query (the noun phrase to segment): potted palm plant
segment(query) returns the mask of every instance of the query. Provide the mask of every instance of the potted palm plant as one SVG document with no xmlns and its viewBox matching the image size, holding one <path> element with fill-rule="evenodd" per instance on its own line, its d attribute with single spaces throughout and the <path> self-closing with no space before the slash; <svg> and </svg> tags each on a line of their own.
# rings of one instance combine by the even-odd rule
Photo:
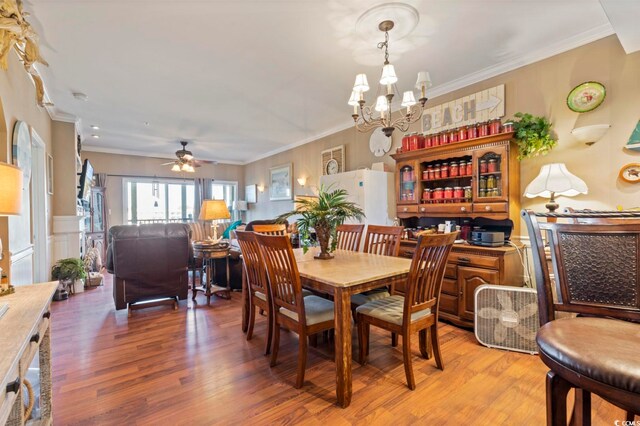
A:
<svg viewBox="0 0 640 426">
<path fill-rule="evenodd" d="M 84 291 L 84 280 L 87 276 L 85 268 L 82 259 L 78 258 L 67 258 L 58 260 L 52 268 L 52 279 L 56 279 L 60 281 L 60 284 L 73 285 L 74 292 L 80 292 Z"/>
<path fill-rule="evenodd" d="M 283 214 L 278 217 L 278 221 L 283 221 L 292 216 L 300 215 L 296 222 L 300 237 L 300 243 L 305 253 L 312 243 L 311 236 L 311 230 L 315 230 L 317 241 L 320 247 L 320 251 L 314 258 L 321 259 L 330 259 L 334 257 L 331 253 L 337 245 L 336 228 L 350 218 L 361 220 L 364 216 L 364 212 L 357 204 L 347 201 L 347 191 L 343 189 L 332 190 L 321 185 L 317 198 L 305 198 L 296 201 L 296 208 L 292 211 Z"/>
</svg>

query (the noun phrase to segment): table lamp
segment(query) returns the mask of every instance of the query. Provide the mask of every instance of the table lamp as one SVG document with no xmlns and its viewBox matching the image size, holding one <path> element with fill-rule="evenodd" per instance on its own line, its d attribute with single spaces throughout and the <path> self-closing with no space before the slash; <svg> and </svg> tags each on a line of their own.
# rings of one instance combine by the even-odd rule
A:
<svg viewBox="0 0 640 426">
<path fill-rule="evenodd" d="M 21 203 L 23 183 L 23 176 L 22 172 L 19 168 L 9 164 L 0 162 L 0 216 L 16 215 L 21 213 Z M 0 278 L 0 296 L 11 293 L 12 287 L 6 282 L 3 283 Z M 3 257 L 3 250 L 2 241 L 0 237 L 0 261 Z M 2 274 L 2 270 L 0 267 L 0 277 Z"/>
<path fill-rule="evenodd" d="M 553 163 L 551 164 L 543 165 L 539 174 L 525 189 L 524 195 L 529 198 L 542 197 L 549 198 L 549 202 L 545 206 L 552 214 L 559 206 L 555 200 L 555 195 L 569 196 L 571 197 L 580 194 L 588 194 L 588 188 L 585 182 L 568 171 L 564 163 Z"/>
<path fill-rule="evenodd" d="M 248 210 L 248 205 L 247 201 L 241 200 L 237 200 L 232 202 L 232 210 L 240 212 L 239 216 L 241 221 L 243 212 Z"/>
<path fill-rule="evenodd" d="M 199 220 L 206 221 L 212 220 L 213 235 L 213 239 L 216 243 L 218 241 L 217 226 L 218 225 L 217 221 L 220 219 L 230 219 L 230 213 L 224 200 L 204 200 L 200 210 Z"/>
</svg>

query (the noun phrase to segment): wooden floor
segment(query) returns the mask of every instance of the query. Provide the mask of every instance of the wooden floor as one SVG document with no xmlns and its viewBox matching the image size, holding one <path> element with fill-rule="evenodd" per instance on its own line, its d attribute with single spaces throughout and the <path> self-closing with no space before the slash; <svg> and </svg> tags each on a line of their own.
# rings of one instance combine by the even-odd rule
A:
<svg viewBox="0 0 640 426">
<path fill-rule="evenodd" d="M 265 317 L 258 317 L 253 340 L 248 342 L 241 330 L 240 293 L 234 293 L 232 301 L 214 298 L 210 307 L 206 306 L 204 296 L 199 295 L 195 307 L 183 300 L 178 311 L 164 306 L 135 311 L 130 319 L 125 311 L 114 311 L 111 283 L 108 279 L 105 285 L 75 295 L 63 302 L 54 302 L 52 310 L 53 392 L 54 425 L 90 424 L 138 425 L 184 424 L 299 424 L 323 425 L 362 424 L 543 425 L 545 421 L 544 379 L 547 369 L 536 356 L 485 348 L 477 343 L 472 332 L 443 323 L 440 329 L 445 371 L 436 370 L 434 361 L 421 359 L 416 345 L 413 358 L 417 389 L 411 392 L 405 384 L 401 347 L 391 348 L 389 336 L 372 328 L 370 362 L 365 368 L 353 362 L 353 398 L 350 408 L 342 409 L 335 406 L 335 376 L 332 347 L 321 340 L 317 348 L 310 348 L 305 387 L 294 390 L 297 335 L 283 331 L 279 362 L 273 369 L 264 355 Z M 624 418 L 622 411 L 596 398 L 594 402 L 594 424 L 612 425 L 614 420 Z M 357 352 L 357 338 L 354 330 L 354 356 Z"/>
</svg>

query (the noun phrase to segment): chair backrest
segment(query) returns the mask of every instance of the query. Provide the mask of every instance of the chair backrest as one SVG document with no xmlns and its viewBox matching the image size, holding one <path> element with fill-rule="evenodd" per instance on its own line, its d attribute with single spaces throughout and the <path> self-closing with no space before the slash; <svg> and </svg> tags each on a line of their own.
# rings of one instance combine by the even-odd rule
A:
<svg viewBox="0 0 640 426">
<path fill-rule="evenodd" d="M 398 256 L 400 248 L 400 240 L 404 228 L 401 226 L 390 226 L 368 225 L 365 240 L 363 251 L 367 253 L 391 256 Z"/>
<path fill-rule="evenodd" d="M 561 311 L 631 320 L 640 322 L 640 220 L 640 212 L 628 214 L 578 213 L 556 214 L 552 215 L 523 210 L 522 215 L 528 227 L 534 261 L 540 320 L 541 324 L 554 320 L 556 311 Z M 548 241 L 557 290 L 557 302 L 553 297 L 552 284 L 546 259 L 543 230 Z M 539 221 L 540 218 L 561 219 L 570 223 Z"/>
<path fill-rule="evenodd" d="M 447 260 L 453 244 L 459 232 L 453 232 L 444 234 L 431 234 L 419 236 L 407 279 L 403 317 L 404 325 L 409 324 L 412 313 L 430 308 L 432 313 L 437 317 L 438 303 Z"/>
<path fill-rule="evenodd" d="M 336 227 L 337 235 L 337 249 L 342 250 L 359 251 L 360 243 L 365 224 L 343 224 Z"/>
<path fill-rule="evenodd" d="M 263 292 L 269 301 L 270 295 L 270 290 L 265 267 L 260 253 L 259 246 L 255 233 L 244 231 L 236 231 L 237 240 L 240 247 L 243 259 L 243 266 L 247 282 L 247 286 L 250 290 L 252 295 L 256 291 Z"/>
<path fill-rule="evenodd" d="M 287 224 L 256 224 L 251 228 L 254 232 L 267 235 L 286 235 Z"/>
<path fill-rule="evenodd" d="M 297 266 L 290 240 L 287 236 L 274 236 L 259 234 L 255 233 L 256 237 L 264 264 L 265 264 L 271 290 L 271 295 L 276 311 L 281 307 L 297 313 L 299 322 L 306 326 L 306 321 L 303 297 L 301 283 Z"/>
</svg>

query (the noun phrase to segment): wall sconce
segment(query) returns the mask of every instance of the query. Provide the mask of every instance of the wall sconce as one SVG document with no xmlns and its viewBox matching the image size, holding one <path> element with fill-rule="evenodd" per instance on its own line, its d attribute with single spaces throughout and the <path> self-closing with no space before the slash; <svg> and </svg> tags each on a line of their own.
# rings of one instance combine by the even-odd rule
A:
<svg viewBox="0 0 640 426">
<path fill-rule="evenodd" d="M 257 188 L 260 193 L 264 192 L 265 188 L 265 186 L 261 184 L 262 185 L 258 185 Z"/>
<path fill-rule="evenodd" d="M 297 178 L 297 181 L 300 186 L 303 187 L 305 186 L 307 178 L 305 177 L 299 177 L 301 178 Z"/>
<path fill-rule="evenodd" d="M 593 145 L 596 142 L 601 139 L 611 126 L 612 125 L 606 124 L 598 124 L 596 125 L 591 125 L 574 128 L 571 132 L 574 137 L 579 141 L 589 146 Z"/>
</svg>

